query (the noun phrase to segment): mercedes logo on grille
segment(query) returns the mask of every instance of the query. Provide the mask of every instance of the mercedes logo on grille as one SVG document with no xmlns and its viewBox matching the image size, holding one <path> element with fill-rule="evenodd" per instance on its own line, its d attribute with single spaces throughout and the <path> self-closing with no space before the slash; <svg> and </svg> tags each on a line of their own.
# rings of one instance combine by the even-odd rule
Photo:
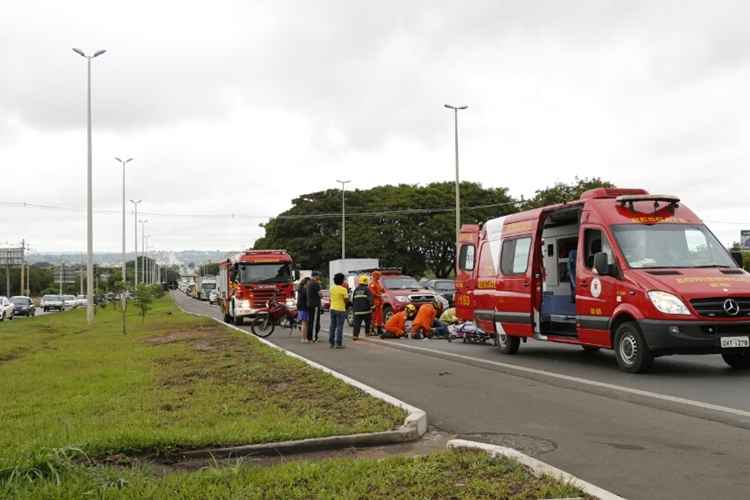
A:
<svg viewBox="0 0 750 500">
<path fill-rule="evenodd" d="M 723 303 L 723 308 L 725 313 L 730 316 L 735 316 L 739 314 L 740 310 L 739 306 L 735 300 L 731 298 L 727 298 Z"/>
</svg>

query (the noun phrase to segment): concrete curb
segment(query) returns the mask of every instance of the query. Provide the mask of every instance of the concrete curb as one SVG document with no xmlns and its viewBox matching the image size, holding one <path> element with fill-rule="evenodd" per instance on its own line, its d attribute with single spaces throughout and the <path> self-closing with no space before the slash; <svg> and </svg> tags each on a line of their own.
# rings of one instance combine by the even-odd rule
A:
<svg viewBox="0 0 750 500">
<path fill-rule="evenodd" d="M 178 308 L 187 314 L 212 320 L 224 326 L 250 336 L 270 347 L 302 361 L 310 366 L 325 372 L 361 390 L 367 394 L 409 412 L 403 424 L 396 430 L 371 433 L 324 437 L 282 442 L 180 451 L 178 455 L 188 458 L 226 457 L 248 455 L 277 455 L 281 453 L 299 453 L 330 449 L 337 449 L 360 446 L 374 446 L 400 443 L 419 440 L 427 431 L 427 415 L 424 411 L 363 383 L 256 336 L 252 333 L 207 315 L 186 311 L 175 301 Z"/>
<path fill-rule="evenodd" d="M 496 371 L 557 386 L 581 391 L 596 395 L 658 409 L 669 411 L 686 416 L 704 419 L 744 429 L 750 429 L 750 411 L 741 410 L 714 404 L 607 383 L 517 365 L 468 356 L 461 354 L 435 350 L 419 345 L 398 344 L 398 339 L 385 341 L 375 338 L 360 337 L 361 340 L 402 350 L 416 352 L 425 355 L 449 361 L 458 361 L 473 366 Z"/>
<path fill-rule="evenodd" d="M 514 449 L 495 445 L 472 441 L 459 439 L 455 439 L 447 442 L 447 447 L 453 449 L 476 449 L 484 451 L 494 457 L 501 456 L 509 458 L 517 461 L 529 468 L 537 477 L 545 475 L 555 478 L 580 489 L 585 493 L 601 500 L 625 500 L 624 498 L 581 479 L 564 471 L 539 460 L 524 454 Z"/>
</svg>

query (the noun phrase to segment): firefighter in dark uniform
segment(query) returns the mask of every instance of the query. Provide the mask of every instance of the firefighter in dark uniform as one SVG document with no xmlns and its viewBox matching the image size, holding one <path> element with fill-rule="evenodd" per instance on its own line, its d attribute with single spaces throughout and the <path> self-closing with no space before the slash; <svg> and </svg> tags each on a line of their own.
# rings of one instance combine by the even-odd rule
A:
<svg viewBox="0 0 750 500">
<path fill-rule="evenodd" d="M 366 336 L 371 336 L 371 323 L 373 304 L 373 298 L 368 285 L 370 279 L 365 275 L 360 275 L 358 281 L 359 283 L 353 292 L 352 297 L 353 327 L 353 340 L 358 340 L 362 323 L 364 322 Z"/>
</svg>

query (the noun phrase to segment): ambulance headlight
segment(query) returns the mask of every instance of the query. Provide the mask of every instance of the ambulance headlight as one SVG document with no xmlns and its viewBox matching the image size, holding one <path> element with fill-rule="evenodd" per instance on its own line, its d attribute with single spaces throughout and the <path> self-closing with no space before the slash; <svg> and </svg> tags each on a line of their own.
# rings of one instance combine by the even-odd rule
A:
<svg viewBox="0 0 750 500">
<path fill-rule="evenodd" d="M 398 296 L 394 298 L 401 303 L 405 303 L 409 302 L 409 298 L 406 296 Z"/>
<path fill-rule="evenodd" d="M 293 298 L 287 298 L 285 302 L 285 304 L 286 306 L 291 308 L 296 307 L 296 300 Z"/>
<path fill-rule="evenodd" d="M 681 315 L 690 315 L 689 311 L 683 302 L 679 298 L 672 294 L 661 291 L 649 291 L 647 294 L 650 300 L 656 308 L 659 311 L 666 314 Z"/>
<path fill-rule="evenodd" d="M 248 300 L 242 299 L 236 301 L 237 305 L 240 309 L 249 309 L 250 307 L 250 301 Z"/>
</svg>

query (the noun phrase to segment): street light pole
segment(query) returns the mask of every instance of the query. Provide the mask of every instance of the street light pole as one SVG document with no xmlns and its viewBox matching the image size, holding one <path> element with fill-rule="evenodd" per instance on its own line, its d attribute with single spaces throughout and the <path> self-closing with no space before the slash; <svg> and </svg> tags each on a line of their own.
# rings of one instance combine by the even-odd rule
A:
<svg viewBox="0 0 750 500">
<path fill-rule="evenodd" d="M 345 236 L 345 188 L 346 184 L 350 183 L 350 180 L 336 180 L 336 182 L 341 184 L 342 196 L 342 235 L 341 248 L 342 246 L 341 255 L 341 259 L 344 260 L 346 259 L 345 244 L 346 239 Z"/>
<path fill-rule="evenodd" d="M 87 61 L 87 142 L 88 146 L 87 165 L 87 313 L 86 315 L 88 324 L 92 324 L 94 320 L 94 315 L 95 307 L 93 293 L 94 280 L 93 261 L 93 215 L 92 198 L 93 194 L 92 183 L 92 121 L 91 98 L 91 60 L 105 53 L 105 50 L 96 51 L 92 56 L 87 56 L 81 49 L 73 48 L 73 51 L 85 58 Z"/>
<path fill-rule="evenodd" d="M 134 207 L 134 291 L 137 287 L 138 283 L 138 206 L 143 200 L 130 200 Z"/>
<path fill-rule="evenodd" d="M 453 110 L 454 114 L 455 159 L 455 187 L 456 227 L 456 244 L 457 248 L 456 251 L 458 252 L 458 243 L 460 238 L 460 223 L 461 219 L 460 206 L 460 190 L 459 167 L 459 157 L 458 134 L 458 123 L 457 118 L 459 110 L 464 110 L 469 107 L 465 105 L 461 106 L 456 106 L 445 104 L 444 107 Z M 458 258 L 458 253 L 456 254 L 456 258 Z"/>
<path fill-rule="evenodd" d="M 122 168 L 122 279 L 124 287 L 127 283 L 126 279 L 126 207 L 125 184 L 125 165 L 134 159 L 130 158 L 123 160 L 117 157 L 114 159 L 121 164 Z M 124 293 L 122 293 L 124 304 Z"/>
<path fill-rule="evenodd" d="M 142 259 L 142 279 L 144 284 L 146 284 L 146 273 L 145 254 L 146 250 L 145 249 L 146 238 L 145 231 L 145 225 L 149 220 L 140 220 L 141 226 L 141 251 L 143 255 L 141 261 Z"/>
</svg>

